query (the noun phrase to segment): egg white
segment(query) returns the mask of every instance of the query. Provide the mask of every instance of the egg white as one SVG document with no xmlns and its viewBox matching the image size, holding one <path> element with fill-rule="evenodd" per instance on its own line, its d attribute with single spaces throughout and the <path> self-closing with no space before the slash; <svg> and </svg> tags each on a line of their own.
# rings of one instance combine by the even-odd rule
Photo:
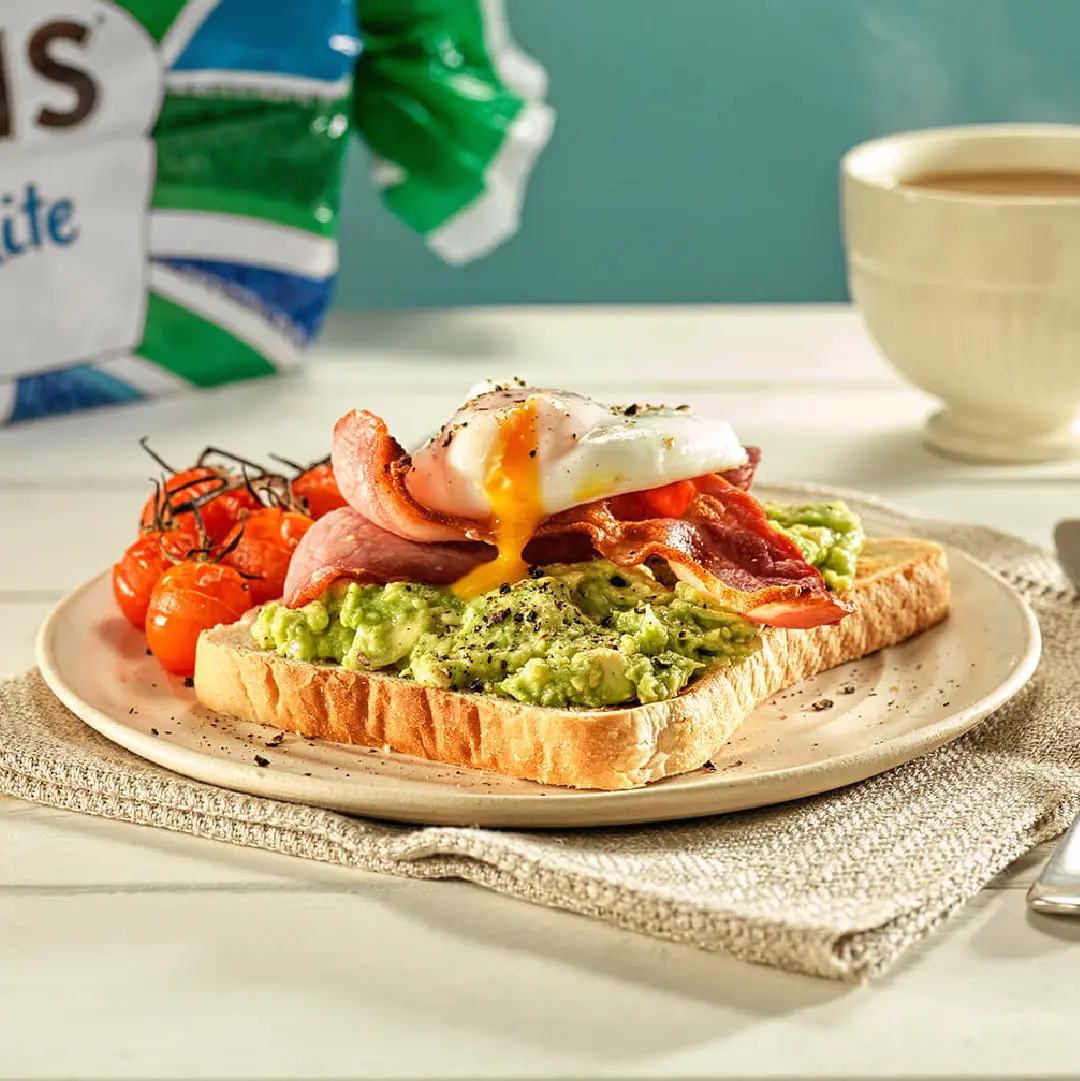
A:
<svg viewBox="0 0 1080 1081">
<path fill-rule="evenodd" d="M 739 466 L 747 462 L 747 454 L 728 422 L 677 409 L 642 407 L 616 408 L 571 392 L 514 385 L 482 384 L 430 442 L 414 454 L 407 484 L 414 498 L 435 511 L 482 521 L 492 512 L 484 486 L 501 427 L 516 406 L 532 398 L 535 410 L 536 455 L 540 509 L 546 515 L 609 496 L 643 490 Z"/>
</svg>

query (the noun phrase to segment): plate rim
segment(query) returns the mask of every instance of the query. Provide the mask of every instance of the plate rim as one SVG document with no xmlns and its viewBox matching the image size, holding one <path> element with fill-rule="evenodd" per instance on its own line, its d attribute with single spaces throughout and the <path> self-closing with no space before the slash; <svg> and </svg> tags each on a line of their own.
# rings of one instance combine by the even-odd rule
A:
<svg viewBox="0 0 1080 1081">
<path fill-rule="evenodd" d="M 570 790 L 537 784 L 537 792 L 520 794 L 455 788 L 429 780 L 396 778 L 389 795 L 357 780 L 339 783 L 353 790 L 349 799 L 320 798 L 312 789 L 323 783 L 286 771 L 269 771 L 144 734 L 82 698 L 68 683 L 55 659 L 54 642 L 66 611 L 88 593 L 101 586 L 112 571 L 105 570 L 75 587 L 55 604 L 40 627 L 35 640 L 36 660 L 46 684 L 68 709 L 103 737 L 161 768 L 202 783 L 263 798 L 320 807 L 341 813 L 422 825 L 448 825 L 538 829 L 601 828 L 713 816 L 773 806 L 829 792 L 881 774 L 955 741 L 1020 691 L 1033 675 L 1041 658 L 1042 638 L 1038 621 L 1024 597 L 994 569 L 950 543 L 941 544 L 951 565 L 956 556 L 1003 591 L 1013 604 L 1026 644 L 998 686 L 971 704 L 914 733 L 898 734 L 870 748 L 815 762 L 734 778 L 715 775 L 696 787 L 667 787 L 663 781 L 639 788 L 612 791 Z M 441 810 L 418 809 L 413 805 L 428 798 L 436 790 Z M 791 794 L 768 797 L 769 790 L 783 786 Z M 224 767 L 234 779 L 226 784 L 217 771 Z M 557 801 L 545 798 L 551 790 L 560 793 Z M 732 801 L 732 788 L 745 796 Z M 479 774 L 486 771 L 446 765 Z"/>
</svg>

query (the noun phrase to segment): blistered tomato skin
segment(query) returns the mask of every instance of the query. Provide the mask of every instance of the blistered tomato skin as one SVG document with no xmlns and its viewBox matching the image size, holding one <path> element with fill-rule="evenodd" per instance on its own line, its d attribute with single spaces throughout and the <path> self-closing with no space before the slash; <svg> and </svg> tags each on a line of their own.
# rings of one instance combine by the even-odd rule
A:
<svg viewBox="0 0 1080 1081">
<path fill-rule="evenodd" d="M 151 594 L 159 579 L 178 560 L 182 560 L 191 549 L 198 547 L 198 540 L 187 532 L 179 530 L 170 533 L 152 532 L 146 533 L 131 545 L 113 568 L 112 581 L 114 596 L 121 611 L 127 620 L 140 630 L 144 629 Z"/>
<path fill-rule="evenodd" d="M 224 562 L 234 567 L 246 577 L 253 606 L 281 597 L 293 552 L 313 523 L 312 519 L 300 513 L 273 508 L 265 508 L 246 517 L 235 532 L 243 531 L 238 538 L 233 534 L 228 541 L 236 540 L 236 547 L 224 557 Z"/>
<path fill-rule="evenodd" d="M 316 520 L 333 510 L 346 506 L 347 504 L 338 487 L 332 465 L 324 463 L 313 467 L 305 472 L 293 482 L 291 486 L 294 496 L 303 500 L 312 519 Z"/>
<path fill-rule="evenodd" d="M 143 530 L 151 530 L 161 525 L 173 525 L 194 532 L 197 528 L 194 514 L 191 510 L 174 513 L 172 507 L 181 507 L 195 500 L 206 499 L 200 506 L 199 513 L 209 543 L 220 544 L 244 515 L 261 509 L 262 504 L 237 478 L 207 467 L 195 467 L 174 473 L 165 483 L 163 489 L 150 497 L 143 508 L 140 520 Z M 206 498 L 215 492 L 221 492 L 212 498 Z"/>
<path fill-rule="evenodd" d="M 148 646 L 151 652 L 167 671 L 185 677 L 193 675 L 197 641 L 201 632 L 219 625 L 235 622 L 253 605 L 247 584 L 236 569 L 220 563 L 184 562 L 171 568 L 160 578 L 151 595 L 145 625 Z"/>
</svg>

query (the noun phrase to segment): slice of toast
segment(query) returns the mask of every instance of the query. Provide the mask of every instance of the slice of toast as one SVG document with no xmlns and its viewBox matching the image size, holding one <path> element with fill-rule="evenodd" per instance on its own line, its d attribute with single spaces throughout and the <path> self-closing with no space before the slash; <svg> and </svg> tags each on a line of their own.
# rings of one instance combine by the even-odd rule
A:
<svg viewBox="0 0 1080 1081">
<path fill-rule="evenodd" d="M 249 631 L 252 614 L 240 622 L 203 632 L 196 651 L 195 690 L 200 702 L 211 710 L 316 738 L 380 747 L 457 765 L 479 768 L 554 785 L 610 790 L 631 788 L 704 766 L 760 702 L 807 677 L 909 638 L 946 618 L 949 604 L 949 578 L 944 552 L 933 542 L 911 539 L 869 539 L 859 559 L 855 584 L 845 595 L 857 609 L 838 624 L 805 630 L 762 629 L 762 649 L 743 664 L 706 673 L 675 698 L 638 706 L 591 711 L 550 709 L 481 694 L 462 693 L 419 685 L 399 677 L 290 660 L 256 648 Z"/>
</svg>

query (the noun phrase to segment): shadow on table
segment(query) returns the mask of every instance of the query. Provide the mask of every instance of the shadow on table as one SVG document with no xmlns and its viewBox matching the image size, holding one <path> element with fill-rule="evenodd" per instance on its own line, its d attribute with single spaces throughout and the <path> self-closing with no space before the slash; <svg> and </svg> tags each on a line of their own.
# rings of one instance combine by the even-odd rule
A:
<svg viewBox="0 0 1080 1081">
<path fill-rule="evenodd" d="M 737 961 L 729 957 L 619 929 L 585 917 L 510 899 L 481 887 L 445 882 L 430 890 L 392 890 L 381 894 L 380 901 L 395 908 L 399 914 L 483 947 L 506 952 L 507 994 L 513 994 L 513 954 L 528 955 L 530 967 L 548 964 L 553 988 L 559 979 L 565 980 L 566 996 L 554 994 L 536 1006 L 543 1016 L 521 1013 L 521 1035 L 527 1039 L 558 1033 L 561 1042 L 599 1049 L 621 1046 L 628 1055 L 665 1051 L 732 1034 L 762 1021 L 826 1005 L 858 990 L 852 986 Z M 491 987 L 467 988 L 468 974 L 462 973 L 461 992 L 477 995 L 473 1023 L 483 1016 L 482 1001 L 490 997 Z M 645 1004 L 638 992 L 621 1002 L 627 982 L 656 993 L 655 999 Z M 570 977 L 577 974 L 593 982 L 585 989 Z M 454 905 L 450 890 L 462 901 L 468 891 L 468 903 Z M 611 1007 L 601 1012 L 594 1008 L 598 998 Z M 507 1027 L 506 1013 L 500 1013 L 499 1028 Z"/>
<path fill-rule="evenodd" d="M 1074 916 L 1038 914 L 1029 910 L 1026 917 L 1027 925 L 1040 934 L 1064 943 L 1080 943 L 1080 921 Z"/>
<path fill-rule="evenodd" d="M 1029 960 L 1034 956 L 1047 956 L 1061 953 L 1080 942 L 1080 919 L 1073 917 L 1036 914 L 1027 907 L 1025 889 L 1010 889 L 1001 892 L 1000 899 L 984 924 L 980 927 L 973 940 L 975 947 L 981 954 L 996 960 Z"/>
<path fill-rule="evenodd" d="M 884 428 L 858 436 L 858 453 L 852 453 L 850 443 L 841 438 L 835 440 L 836 456 L 828 465 L 828 482 L 839 486 L 869 492 L 950 484 L 969 484 L 1013 482 L 1022 483 L 1056 483 L 1075 481 L 1078 475 L 1075 466 L 1068 463 L 1034 463 L 1027 465 L 1013 465 L 973 462 L 941 455 L 929 449 L 923 441 L 920 427 Z"/>
</svg>

